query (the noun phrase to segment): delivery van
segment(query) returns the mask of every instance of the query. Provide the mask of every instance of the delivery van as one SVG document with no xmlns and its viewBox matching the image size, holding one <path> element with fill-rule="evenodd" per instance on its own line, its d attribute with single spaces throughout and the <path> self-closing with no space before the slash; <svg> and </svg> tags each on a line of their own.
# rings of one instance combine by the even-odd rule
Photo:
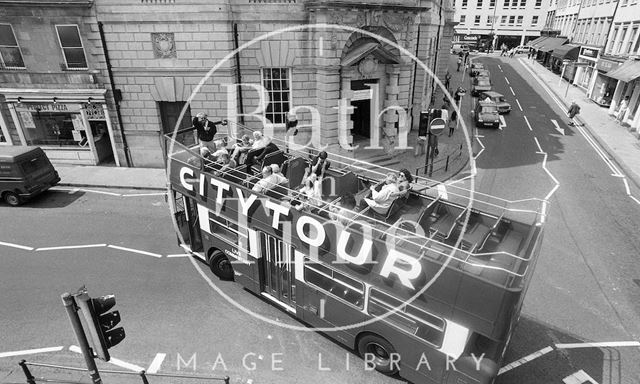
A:
<svg viewBox="0 0 640 384">
<path fill-rule="evenodd" d="M 57 172 L 42 149 L 38 147 L 18 146 L 0 146 L 0 195 L 5 202 L 12 206 L 17 206 L 35 196 L 47 190 L 59 182 L 60 178 Z"/>
</svg>

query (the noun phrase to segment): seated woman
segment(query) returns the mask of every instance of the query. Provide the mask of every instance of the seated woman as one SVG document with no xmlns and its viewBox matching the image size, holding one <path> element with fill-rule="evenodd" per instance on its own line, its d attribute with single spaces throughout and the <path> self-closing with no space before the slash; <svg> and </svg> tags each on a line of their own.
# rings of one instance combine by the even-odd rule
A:
<svg viewBox="0 0 640 384">
<path fill-rule="evenodd" d="M 387 174 L 383 185 L 378 192 L 373 185 L 370 187 L 371 193 L 371 198 L 364 198 L 364 200 L 369 207 L 379 214 L 386 214 L 392 203 L 397 197 L 396 193 L 400 192 L 397 185 L 397 177 L 395 173 L 391 172 Z"/>
<path fill-rule="evenodd" d="M 291 202 L 291 205 L 298 211 L 305 209 L 310 210 L 318 206 L 322 203 L 321 196 L 321 183 L 315 174 L 311 174 L 303 180 L 303 186 L 294 197 Z"/>
<path fill-rule="evenodd" d="M 346 194 L 340 198 L 340 201 L 334 206 L 330 208 L 331 212 L 329 216 L 331 220 L 339 221 L 342 225 L 348 225 L 357 215 L 354 211 L 356 204 L 355 198 L 353 194 Z"/>
<path fill-rule="evenodd" d="M 220 168 L 215 173 L 216 176 L 219 176 L 230 169 L 234 168 L 238 165 L 237 164 L 234 160 L 229 157 L 228 153 L 224 153 L 220 155 L 216 161 L 216 163 Z"/>
<path fill-rule="evenodd" d="M 326 151 L 321 151 L 318 155 L 314 157 L 310 165 L 307 169 L 306 173 L 315 173 L 321 181 L 324 177 L 325 172 L 330 166 L 330 162 L 331 161 L 327 160 L 328 155 Z"/>
<path fill-rule="evenodd" d="M 240 163 L 240 156 L 247 153 L 251 148 L 252 150 L 253 140 L 250 139 L 248 135 L 243 135 L 240 141 L 233 145 L 233 151 L 231 157 L 236 163 Z"/>
<path fill-rule="evenodd" d="M 411 182 L 413 182 L 413 178 L 411 174 L 407 169 L 404 168 L 399 171 L 397 185 L 399 192 L 394 197 L 402 197 L 407 196 L 411 188 Z"/>
</svg>

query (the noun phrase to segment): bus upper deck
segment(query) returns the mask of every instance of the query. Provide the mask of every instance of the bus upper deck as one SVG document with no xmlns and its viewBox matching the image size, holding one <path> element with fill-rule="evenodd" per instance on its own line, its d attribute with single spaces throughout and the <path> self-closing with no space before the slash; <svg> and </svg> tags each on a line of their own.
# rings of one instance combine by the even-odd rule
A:
<svg viewBox="0 0 640 384">
<path fill-rule="evenodd" d="M 409 193 L 395 199 L 387 211 L 382 214 L 369 208 L 349 212 L 348 223 L 343 229 L 351 233 L 368 233 L 373 239 L 417 256 L 419 260 L 437 264 L 448 263 L 448 267 L 487 281 L 501 288 L 516 291 L 522 289 L 534 254 L 535 239 L 539 234 L 544 215 L 542 211 L 543 201 L 530 199 L 512 202 L 449 185 L 446 199 L 437 189 L 428 187 L 431 180 L 416 178 Z M 219 178 L 233 185 L 251 190 L 260 177 L 260 169 L 265 165 L 278 164 L 288 181 L 282 185 L 277 185 L 264 193 L 256 193 L 282 202 L 290 200 L 302 183 L 310 156 L 318 152 L 305 147 L 296 147 L 281 140 L 273 139 L 277 146 L 257 164 L 248 168 L 244 163 L 219 173 L 220 165 L 201 156 L 191 128 L 166 136 L 173 182 L 180 184 L 181 168 L 186 166 L 211 178 Z M 333 209 L 345 195 L 363 196 L 371 185 L 375 185 L 390 171 L 395 171 L 335 154 L 329 154 L 331 165 L 322 181 L 321 198 L 313 208 L 303 213 L 323 221 L 328 221 Z M 238 129 L 250 130 L 238 124 L 230 124 L 229 147 L 239 135 Z M 199 191 L 204 193 L 207 188 L 200 186 Z M 217 138 L 227 137 L 227 134 L 218 134 Z"/>
</svg>

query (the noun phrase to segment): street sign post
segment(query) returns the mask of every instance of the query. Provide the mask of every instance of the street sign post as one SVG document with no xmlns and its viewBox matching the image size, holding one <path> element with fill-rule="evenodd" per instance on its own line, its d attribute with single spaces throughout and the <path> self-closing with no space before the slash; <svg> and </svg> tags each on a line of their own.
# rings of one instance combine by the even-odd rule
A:
<svg viewBox="0 0 640 384">
<path fill-rule="evenodd" d="M 443 132 L 445 128 L 446 124 L 445 120 L 441 118 L 436 118 L 430 121 L 430 128 L 431 134 L 438 136 L 440 136 Z"/>
<path fill-rule="evenodd" d="M 446 121 L 442 118 L 438 117 L 430 120 L 428 126 L 427 135 L 427 145 L 425 163 L 425 168 L 424 173 L 431 177 L 433 169 L 433 159 L 435 156 L 435 152 L 437 148 L 438 136 L 440 136 L 444 130 L 446 126 Z M 429 114 L 424 117 L 427 119 L 434 115 L 436 110 L 431 110 Z M 431 159 L 431 169 L 429 169 L 429 159 Z M 438 116 L 442 115 L 440 111 L 437 111 L 441 114 L 435 115 Z"/>
</svg>

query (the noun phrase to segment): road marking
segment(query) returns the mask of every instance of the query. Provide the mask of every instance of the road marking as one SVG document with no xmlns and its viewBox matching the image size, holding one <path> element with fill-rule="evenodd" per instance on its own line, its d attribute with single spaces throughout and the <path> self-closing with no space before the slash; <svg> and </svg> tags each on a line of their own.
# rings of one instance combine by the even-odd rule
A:
<svg viewBox="0 0 640 384">
<path fill-rule="evenodd" d="M 542 349 L 526 356 L 501 368 L 498 373 L 500 375 L 533 360 L 550 352 L 553 351 L 553 348 L 549 346 Z"/>
<path fill-rule="evenodd" d="M 590 377 L 587 373 L 582 370 L 579 371 L 571 375 L 564 378 L 563 381 L 566 384 L 582 384 L 587 383 L 594 384 L 598 384 L 594 379 Z"/>
<path fill-rule="evenodd" d="M 506 123 L 504 117 L 505 116 L 499 115 L 500 124 L 499 127 L 500 130 L 503 130 L 503 128 L 506 128 Z"/>
<path fill-rule="evenodd" d="M 516 102 L 520 110 L 523 111 L 523 109 L 520 104 L 518 99 L 516 99 Z"/>
<path fill-rule="evenodd" d="M 498 69 L 499 68 L 502 73 L 503 71 L 500 65 L 498 65 Z"/>
<path fill-rule="evenodd" d="M 436 188 L 437 188 L 438 193 L 438 197 L 440 197 L 445 200 L 448 200 L 448 192 L 447 194 L 446 186 L 442 184 L 438 184 Z"/>
<path fill-rule="evenodd" d="M 125 362 L 119 359 L 115 358 L 111 356 L 109 363 L 113 364 L 120 367 L 131 370 L 132 371 L 139 372 L 144 370 L 144 368 L 130 363 Z M 72 345 L 68 349 L 73 352 L 82 354 L 81 350 L 78 346 Z"/>
<path fill-rule="evenodd" d="M 159 192 L 155 193 L 149 193 L 131 194 L 123 194 L 122 197 L 133 197 L 152 196 L 157 196 L 166 195 L 166 192 Z"/>
<path fill-rule="evenodd" d="M 68 246 L 48 247 L 38 248 L 34 250 L 37 251 L 48 251 L 53 250 L 72 249 L 93 248 L 101 247 L 105 247 L 108 245 L 106 244 L 91 244 L 89 245 L 74 245 Z"/>
<path fill-rule="evenodd" d="M 640 347 L 640 342 L 636 341 L 624 341 L 620 342 L 601 342 L 581 343 L 577 343 L 555 344 L 555 347 L 559 349 L 564 349 L 587 348 L 596 348 L 619 347 Z"/>
<path fill-rule="evenodd" d="M 93 190 L 89 189 L 81 189 L 86 192 L 90 192 L 95 193 L 108 195 L 121 197 L 123 196 L 122 194 L 110 192 Z"/>
<path fill-rule="evenodd" d="M 558 123 L 555 119 L 551 119 L 551 121 L 553 124 L 555 129 L 559 132 L 560 132 L 564 137 L 565 133 L 564 129 L 559 127 Z"/>
<path fill-rule="evenodd" d="M 188 257 L 191 255 L 189 254 L 184 253 L 182 254 L 170 254 L 165 257 L 169 258 L 173 258 Z"/>
<path fill-rule="evenodd" d="M 481 146 L 481 150 L 474 156 L 474 160 L 478 158 L 480 155 L 485 149 L 485 147 L 480 139 L 481 136 L 477 135 L 476 134 L 476 139 L 480 146 Z"/>
<path fill-rule="evenodd" d="M 31 251 L 35 248 L 31 247 L 15 244 L 14 243 L 2 242 L 0 240 L 0 245 L 2 245 L 15 248 Z"/>
<path fill-rule="evenodd" d="M 56 347 L 52 347 L 33 349 L 16 351 L 4 352 L 0 353 L 0 358 L 17 356 L 34 354 L 50 352 L 55 352 L 63 350 L 65 346 L 58 346 Z"/>
<path fill-rule="evenodd" d="M 157 373 L 161 366 L 167 354 L 163 353 L 158 353 L 146 371 L 148 373 Z"/>
<path fill-rule="evenodd" d="M 512 94 L 515 96 L 515 93 L 511 86 L 509 88 Z"/>
<path fill-rule="evenodd" d="M 525 116 L 523 116 L 527 125 L 529 130 L 532 131 L 532 128 L 529 122 L 527 117 Z M 539 147 L 539 144 L 538 145 Z"/>
<path fill-rule="evenodd" d="M 537 138 L 538 137 L 534 137 L 534 139 L 538 148 L 538 152 L 536 153 L 540 154 L 544 154 L 546 152 L 542 151 L 542 150 L 539 142 Z"/>
<path fill-rule="evenodd" d="M 506 83 L 510 85 L 509 81 L 505 75 L 505 81 L 508 82 Z"/>
<path fill-rule="evenodd" d="M 145 255 L 152 256 L 157 258 L 161 258 L 163 256 L 162 255 L 145 251 L 129 248 L 122 247 L 114 245 L 108 245 L 109 248 L 111 248 L 130 252 L 137 253 Z"/>
</svg>

